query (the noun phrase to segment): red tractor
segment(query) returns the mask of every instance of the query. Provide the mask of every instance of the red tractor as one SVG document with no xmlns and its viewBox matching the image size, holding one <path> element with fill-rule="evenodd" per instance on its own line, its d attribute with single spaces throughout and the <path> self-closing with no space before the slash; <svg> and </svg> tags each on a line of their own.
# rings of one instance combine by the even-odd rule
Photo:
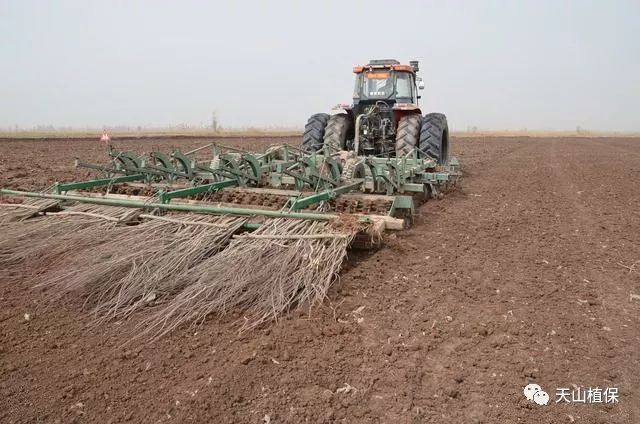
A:
<svg viewBox="0 0 640 424">
<path fill-rule="evenodd" d="M 418 61 L 411 61 L 409 65 L 404 65 L 396 60 L 372 60 L 366 65 L 353 67 L 353 71 L 356 75 L 354 92 L 352 105 L 338 105 L 329 113 L 320 113 L 312 115 L 306 124 L 303 139 L 303 150 L 310 152 L 316 152 L 322 149 L 327 155 L 342 150 L 355 151 L 358 156 L 401 157 L 417 151 L 419 157 L 435 159 L 439 164 L 446 164 L 449 157 L 449 133 L 446 115 L 439 113 L 430 113 L 423 116 L 418 104 L 418 90 L 425 88 L 422 79 L 416 75 L 419 70 Z"/>
</svg>

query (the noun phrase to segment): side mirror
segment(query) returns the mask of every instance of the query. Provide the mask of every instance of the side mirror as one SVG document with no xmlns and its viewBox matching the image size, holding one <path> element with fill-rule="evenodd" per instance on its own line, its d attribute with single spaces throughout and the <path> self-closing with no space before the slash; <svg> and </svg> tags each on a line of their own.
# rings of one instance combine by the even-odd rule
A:
<svg viewBox="0 0 640 424">
<path fill-rule="evenodd" d="M 420 81 L 417 81 L 417 86 L 419 90 L 423 90 L 425 88 L 425 84 L 422 80 L 418 80 Z"/>
</svg>

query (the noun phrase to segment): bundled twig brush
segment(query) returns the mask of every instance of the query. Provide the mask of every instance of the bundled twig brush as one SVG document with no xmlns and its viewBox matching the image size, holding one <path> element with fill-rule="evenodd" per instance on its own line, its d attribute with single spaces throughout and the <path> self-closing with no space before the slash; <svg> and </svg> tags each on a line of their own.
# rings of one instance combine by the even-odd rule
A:
<svg viewBox="0 0 640 424">
<path fill-rule="evenodd" d="M 58 202 L 50 199 L 30 199 L 18 203 L 15 199 L 2 199 L 0 202 L 0 224 L 6 225 L 6 224 L 23 220 L 35 215 L 39 212 L 55 206 L 59 203 Z"/>
<path fill-rule="evenodd" d="M 282 313 L 297 305 L 313 305 L 323 301 L 343 262 L 348 246 L 360 227 L 343 223 L 340 229 L 334 223 L 291 219 L 268 219 L 253 233 L 239 233 L 247 219 L 199 214 L 172 214 L 160 216 L 133 213 L 131 209 L 80 205 L 57 212 L 46 212 L 46 216 L 25 221 L 16 233 L 0 239 L 0 265 L 38 263 L 33 269 L 46 269 L 36 277 L 40 287 L 52 288 L 56 297 L 63 297 L 72 293 L 81 294 L 92 309 L 96 322 L 112 319 L 121 319 L 146 306 L 155 306 L 156 312 L 142 324 L 147 327 L 142 333 L 158 337 L 186 323 L 197 324 L 210 315 L 220 317 L 230 312 L 246 313 L 241 329 L 248 329 L 275 319 Z"/>
<path fill-rule="evenodd" d="M 183 278 L 187 281 L 184 290 L 154 315 L 143 323 L 143 333 L 155 338 L 161 336 L 186 323 L 199 323 L 210 315 L 219 317 L 231 311 L 243 311 L 247 314 L 242 329 L 248 329 L 268 321 L 277 319 L 278 315 L 296 305 L 312 305 L 323 301 L 332 282 L 337 275 L 351 239 L 355 236 L 355 231 L 335 230 L 330 224 L 314 221 L 277 219 L 269 220 L 254 233 L 236 236 L 227 248 L 216 256 L 202 262 L 189 271 Z"/>
<path fill-rule="evenodd" d="M 189 214 L 182 218 L 141 215 L 145 220 L 142 224 L 119 229 L 111 234 L 107 241 L 78 255 L 68 258 L 58 270 L 47 275 L 46 286 L 55 286 L 60 295 L 78 291 L 86 296 L 86 304 L 92 306 L 97 321 L 124 317 L 149 304 L 156 304 L 183 288 L 186 281 L 181 277 L 192 267 L 223 249 L 243 224 L 245 219 Z"/>
<path fill-rule="evenodd" d="M 64 258 L 78 254 L 97 246 L 109 240 L 107 234 L 114 233 L 117 223 L 128 219 L 134 211 L 126 208 L 107 208 L 90 205 L 78 205 L 61 212 L 46 212 L 46 216 L 25 220 L 18 224 L 5 225 L 0 240 L 0 267 L 5 268 L 21 265 L 32 272 L 45 272 Z"/>
</svg>

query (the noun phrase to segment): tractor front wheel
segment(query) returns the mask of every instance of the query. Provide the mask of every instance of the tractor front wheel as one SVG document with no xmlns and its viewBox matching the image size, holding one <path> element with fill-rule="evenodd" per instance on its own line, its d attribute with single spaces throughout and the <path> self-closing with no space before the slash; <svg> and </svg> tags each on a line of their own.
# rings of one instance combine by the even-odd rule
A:
<svg viewBox="0 0 640 424">
<path fill-rule="evenodd" d="M 421 157 L 427 157 L 433 159 L 439 164 L 444 164 L 448 163 L 449 157 L 449 133 L 447 119 L 445 115 L 440 113 L 429 113 L 423 117 L 419 143 L 419 151 Z"/>
<path fill-rule="evenodd" d="M 396 157 L 401 157 L 408 154 L 418 146 L 422 119 L 420 115 L 415 113 L 414 113 L 403 116 L 399 121 L 396 136 Z"/>
<path fill-rule="evenodd" d="M 305 126 L 303 137 L 302 148 L 305 152 L 312 153 L 317 151 L 322 148 L 326 125 L 329 119 L 329 115 L 325 113 L 319 113 L 311 116 Z"/>
</svg>

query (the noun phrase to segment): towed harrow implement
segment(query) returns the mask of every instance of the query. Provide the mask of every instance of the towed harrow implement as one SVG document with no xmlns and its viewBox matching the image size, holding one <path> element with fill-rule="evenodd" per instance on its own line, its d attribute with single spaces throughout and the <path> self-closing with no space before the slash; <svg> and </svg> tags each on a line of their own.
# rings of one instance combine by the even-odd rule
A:
<svg viewBox="0 0 640 424">
<path fill-rule="evenodd" d="M 38 261 L 47 271 L 32 275 L 40 286 L 55 286 L 58 294 L 81 291 L 99 320 L 126 317 L 139 308 L 153 306 L 154 313 L 145 319 L 144 331 L 159 335 L 187 322 L 199 322 L 207 316 L 246 312 L 245 328 L 271 320 L 294 305 L 315 304 L 323 300 L 340 267 L 349 246 L 379 246 L 384 230 L 400 230 L 409 225 L 418 203 L 440 196 L 455 184 L 460 175 L 456 159 L 443 166 L 415 151 L 401 157 L 386 158 L 357 156 L 347 151 L 324 155 L 322 150 L 310 154 L 290 145 L 271 146 L 260 154 L 212 143 L 189 152 L 153 153 L 145 155 L 109 149 L 110 160 L 104 165 L 76 161 L 75 166 L 100 172 L 100 178 L 54 185 L 43 191 L 0 190 L 0 220 L 7 229 L 0 239 L 0 266 L 10 268 Z"/>
</svg>

